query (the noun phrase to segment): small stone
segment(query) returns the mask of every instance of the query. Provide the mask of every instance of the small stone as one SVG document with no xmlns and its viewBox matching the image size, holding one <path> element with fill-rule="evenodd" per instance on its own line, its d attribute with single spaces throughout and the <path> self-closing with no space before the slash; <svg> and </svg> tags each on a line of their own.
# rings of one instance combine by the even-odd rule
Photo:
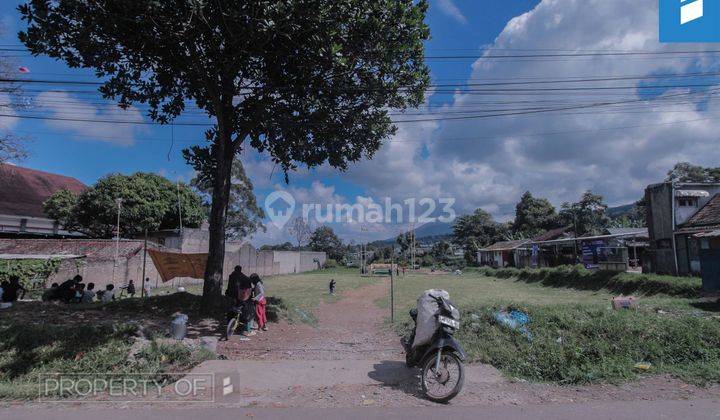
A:
<svg viewBox="0 0 720 420">
<path fill-rule="evenodd" d="M 362 403 L 363 406 L 370 406 L 375 404 L 375 400 L 371 399 L 364 399 Z"/>
</svg>

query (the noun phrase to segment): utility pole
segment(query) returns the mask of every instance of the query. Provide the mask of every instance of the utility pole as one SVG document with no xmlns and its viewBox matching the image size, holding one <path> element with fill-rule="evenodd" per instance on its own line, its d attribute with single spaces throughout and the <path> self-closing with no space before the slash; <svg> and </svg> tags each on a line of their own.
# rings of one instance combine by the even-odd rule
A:
<svg viewBox="0 0 720 420">
<path fill-rule="evenodd" d="M 394 273 L 393 275 L 394 267 L 394 248 L 391 254 L 390 278 L 390 305 L 391 319 L 391 323 L 394 323 Z"/>
<path fill-rule="evenodd" d="M 115 202 L 117 206 L 117 214 L 116 237 L 116 245 L 114 262 L 113 269 L 112 280 L 114 284 L 115 281 L 115 273 L 118 266 L 119 251 L 120 231 L 120 218 L 122 202 L 123 202 L 122 198 L 115 198 Z"/>
<path fill-rule="evenodd" d="M 146 269 L 147 249 L 148 231 L 146 227 L 145 232 L 145 234 L 143 251 L 143 266 L 141 284 L 141 298 L 145 298 L 145 283 Z"/>
<path fill-rule="evenodd" d="M 183 228 L 182 217 L 180 189 L 179 182 L 179 177 L 176 181 L 177 192 L 178 202 L 179 225 L 180 234 L 181 233 L 183 233 Z"/>
</svg>

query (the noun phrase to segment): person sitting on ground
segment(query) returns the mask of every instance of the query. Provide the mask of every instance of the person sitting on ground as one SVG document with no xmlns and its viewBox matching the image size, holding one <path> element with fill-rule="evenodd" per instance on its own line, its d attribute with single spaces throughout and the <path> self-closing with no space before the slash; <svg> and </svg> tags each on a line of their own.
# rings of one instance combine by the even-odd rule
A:
<svg viewBox="0 0 720 420">
<path fill-rule="evenodd" d="M 96 295 L 94 289 L 95 285 L 93 282 L 89 282 L 91 283 L 88 283 L 86 288 L 83 293 L 83 295 L 81 299 L 81 303 L 92 303 L 93 300 Z"/>
<path fill-rule="evenodd" d="M 336 283 L 335 279 L 331 279 L 330 283 L 329 284 L 329 292 L 332 296 L 333 295 L 335 291 Z"/>
<path fill-rule="evenodd" d="M 75 295 L 72 302 L 75 303 L 81 303 L 84 294 L 85 288 L 85 284 L 83 283 L 77 283 L 74 289 Z"/>
<path fill-rule="evenodd" d="M 18 300 L 18 294 L 22 300 L 27 290 L 20 284 L 20 280 L 18 276 L 11 276 L 7 285 L 3 289 L 3 294 L 2 301 L 7 302 L 14 302 Z"/>
<path fill-rule="evenodd" d="M 101 297 L 101 302 L 106 303 L 110 302 L 111 300 L 115 300 L 115 294 L 114 285 L 109 283 L 106 287 L 106 289 L 103 293 Z"/>
<path fill-rule="evenodd" d="M 58 283 L 54 282 L 51 286 L 42 293 L 41 300 L 44 302 L 50 301 L 56 299 L 55 295 L 58 287 Z"/>
<path fill-rule="evenodd" d="M 267 331 L 266 304 L 265 291 L 262 279 L 256 274 L 252 274 L 249 279 L 254 283 L 253 294 L 253 299 L 255 302 L 255 317 L 258 330 Z"/>
<path fill-rule="evenodd" d="M 146 297 L 150 297 L 151 293 L 150 278 L 145 278 L 143 285 L 144 295 Z"/>
<path fill-rule="evenodd" d="M 71 279 L 67 280 L 58 286 L 56 290 L 55 299 L 61 300 L 65 302 L 69 302 L 73 299 L 75 295 L 74 291 L 76 284 L 82 283 L 82 276 L 77 275 Z"/>
<path fill-rule="evenodd" d="M 135 296 L 136 291 L 134 283 L 135 282 L 131 279 L 130 279 L 126 287 L 127 292 L 130 298 L 131 296 L 131 298 Z"/>
</svg>

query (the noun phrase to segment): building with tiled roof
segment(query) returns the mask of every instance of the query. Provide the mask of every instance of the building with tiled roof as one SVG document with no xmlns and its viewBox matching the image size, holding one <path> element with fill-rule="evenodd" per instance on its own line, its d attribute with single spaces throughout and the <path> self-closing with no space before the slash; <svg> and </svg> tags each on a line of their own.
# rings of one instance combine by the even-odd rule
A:
<svg viewBox="0 0 720 420">
<path fill-rule="evenodd" d="M 78 236 L 67 231 L 46 216 L 43 210 L 43 202 L 52 195 L 61 190 L 67 190 L 80 194 L 86 187 L 83 183 L 74 178 L 7 164 L 0 164 L 0 237 L 35 237 L 40 236 L 49 237 Z"/>
</svg>

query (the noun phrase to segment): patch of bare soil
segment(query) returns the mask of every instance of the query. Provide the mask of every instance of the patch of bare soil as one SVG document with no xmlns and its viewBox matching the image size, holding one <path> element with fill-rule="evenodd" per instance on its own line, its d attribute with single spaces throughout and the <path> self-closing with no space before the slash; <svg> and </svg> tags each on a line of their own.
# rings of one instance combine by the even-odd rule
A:
<svg viewBox="0 0 720 420">
<path fill-rule="evenodd" d="M 404 354 L 398 337 L 383 324 L 384 317 L 389 315 L 374 303 L 387 293 L 388 284 L 384 281 L 374 285 L 343 292 L 341 301 L 332 303 L 321 302 L 315 314 L 318 320 L 317 327 L 304 324 L 291 324 L 285 321 L 269 325 L 270 331 L 260 332 L 249 341 L 241 343 L 236 336 L 219 345 L 219 353 L 232 360 L 244 359 L 265 360 L 341 360 L 345 359 L 378 360 L 403 360 Z"/>
</svg>

